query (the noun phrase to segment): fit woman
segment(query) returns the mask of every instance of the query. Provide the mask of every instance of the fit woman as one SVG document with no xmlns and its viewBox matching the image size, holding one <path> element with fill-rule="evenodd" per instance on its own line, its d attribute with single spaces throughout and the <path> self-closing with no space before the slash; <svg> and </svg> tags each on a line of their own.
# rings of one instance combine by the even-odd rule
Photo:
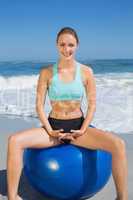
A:
<svg viewBox="0 0 133 200">
<path fill-rule="evenodd" d="M 36 109 L 40 120 L 43 126 L 39 128 L 34 128 L 15 133 L 9 137 L 8 149 L 7 164 L 8 200 L 18 200 L 22 199 L 18 195 L 18 186 L 22 168 L 23 153 L 24 149 L 29 147 L 40 148 L 50 147 L 52 146 L 59 145 L 64 142 L 83 147 L 93 149 L 100 149 L 108 151 L 112 154 L 112 172 L 117 194 L 117 200 L 128 200 L 127 181 L 127 163 L 125 145 L 124 141 L 116 135 L 112 133 L 95 128 L 88 127 L 92 120 L 96 107 L 96 91 L 94 77 L 91 67 L 81 64 L 75 60 L 75 53 L 78 47 L 79 41 L 75 30 L 69 27 L 65 27 L 58 33 L 56 42 L 59 55 L 59 59 L 54 65 L 43 68 L 40 72 L 37 88 Z M 49 96 L 52 108 L 48 118 L 47 117 L 43 109 L 47 91 L 48 91 Z M 84 90 L 85 90 L 88 102 L 86 116 L 84 116 L 81 107 L 81 98 L 82 100 Z"/>
</svg>

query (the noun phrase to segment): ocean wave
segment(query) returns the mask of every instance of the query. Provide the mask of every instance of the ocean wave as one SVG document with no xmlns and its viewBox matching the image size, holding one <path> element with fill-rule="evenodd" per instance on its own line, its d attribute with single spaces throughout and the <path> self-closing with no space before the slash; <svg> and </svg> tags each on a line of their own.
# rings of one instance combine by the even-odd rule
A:
<svg viewBox="0 0 133 200">
<path fill-rule="evenodd" d="M 1 90 L 6 89 L 13 89 L 17 88 L 15 89 L 20 88 L 18 89 L 24 88 L 22 89 L 26 88 L 24 89 L 28 88 L 32 88 L 37 84 L 38 76 L 39 75 L 31 75 L 29 76 L 23 75 L 21 76 L 14 76 L 10 77 L 0 76 L 0 88 Z"/>
<path fill-rule="evenodd" d="M 110 73 L 106 74 L 96 74 L 95 78 L 96 82 L 97 94 L 97 107 L 95 115 L 92 123 L 98 128 L 99 128 L 120 133 L 131 132 L 133 131 L 133 126 L 132 128 L 133 120 L 133 86 L 132 88 L 133 82 L 133 73 Z M 29 75 L 14 76 L 10 77 L 0 76 L 0 114 L 3 114 L 15 116 L 20 116 L 25 117 L 23 116 L 38 117 L 35 109 L 36 97 L 36 90 L 37 82 L 39 74 L 35 75 Z M 46 98 L 46 102 L 44 106 L 44 110 L 47 114 L 50 112 L 51 108 L 50 102 L 48 96 Z M 82 103 L 82 109 L 85 114 L 87 111 L 87 102 L 84 94 L 84 97 Z"/>
</svg>

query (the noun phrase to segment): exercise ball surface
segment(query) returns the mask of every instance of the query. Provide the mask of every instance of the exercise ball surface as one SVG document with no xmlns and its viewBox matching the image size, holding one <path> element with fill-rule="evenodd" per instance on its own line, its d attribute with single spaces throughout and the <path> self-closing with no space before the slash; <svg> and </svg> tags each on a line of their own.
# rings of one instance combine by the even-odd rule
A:
<svg viewBox="0 0 133 200">
<path fill-rule="evenodd" d="M 54 147 L 39 149 L 26 149 L 24 152 L 24 172 L 32 186 L 46 197 L 51 198 L 55 200 L 71 200 L 86 199 L 91 197 L 101 190 L 107 182 L 111 174 L 111 163 L 112 161 L 111 154 L 107 152 L 99 150 L 92 150 L 84 148 L 69 144 L 61 144 L 61 145 Z"/>
</svg>

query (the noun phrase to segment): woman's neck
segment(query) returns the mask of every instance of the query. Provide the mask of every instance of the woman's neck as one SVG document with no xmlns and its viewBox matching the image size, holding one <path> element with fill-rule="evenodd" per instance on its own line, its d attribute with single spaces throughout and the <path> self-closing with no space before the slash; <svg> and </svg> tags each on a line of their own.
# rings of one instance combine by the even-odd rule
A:
<svg viewBox="0 0 133 200">
<path fill-rule="evenodd" d="M 66 61 L 68 60 L 62 60 L 60 58 L 58 62 L 59 68 L 65 68 L 63 69 L 68 68 L 73 68 L 75 66 L 75 62 L 76 62 L 74 59 L 70 60 Z"/>
</svg>

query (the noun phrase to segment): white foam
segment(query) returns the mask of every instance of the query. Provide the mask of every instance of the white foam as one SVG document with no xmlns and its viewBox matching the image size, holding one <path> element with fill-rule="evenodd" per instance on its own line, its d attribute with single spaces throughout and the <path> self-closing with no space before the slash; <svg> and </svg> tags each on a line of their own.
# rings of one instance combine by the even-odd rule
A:
<svg viewBox="0 0 133 200">
<path fill-rule="evenodd" d="M 0 89 L 14 89 L 18 88 L 21 89 L 24 88 L 22 89 L 26 88 L 24 89 L 28 88 L 32 88 L 37 84 L 38 76 L 39 75 L 26 76 L 22 75 L 24 76 L 16 76 L 8 77 L 0 76 Z"/>
</svg>

